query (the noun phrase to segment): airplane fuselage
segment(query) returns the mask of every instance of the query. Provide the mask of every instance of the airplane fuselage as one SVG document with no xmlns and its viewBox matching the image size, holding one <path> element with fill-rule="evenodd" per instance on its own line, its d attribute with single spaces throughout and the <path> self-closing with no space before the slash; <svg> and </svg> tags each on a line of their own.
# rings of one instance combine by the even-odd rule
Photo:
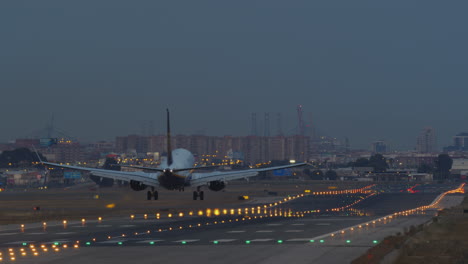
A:
<svg viewBox="0 0 468 264">
<path fill-rule="evenodd" d="M 179 174 L 174 173 L 169 170 L 166 170 L 158 176 L 158 181 L 160 185 L 161 186 L 169 190 L 181 189 L 189 184 L 186 181 L 186 177 Z"/>
<path fill-rule="evenodd" d="M 160 168 L 164 170 L 163 172 L 159 174 L 157 178 L 160 185 L 161 186 L 169 190 L 181 189 L 190 184 L 190 171 L 180 171 L 176 172 L 177 169 L 180 169 L 193 167 L 194 161 L 194 157 L 192 153 L 188 150 L 179 148 L 172 151 L 173 162 L 169 166 L 167 163 L 167 159 L 164 159 L 161 163 Z"/>
</svg>

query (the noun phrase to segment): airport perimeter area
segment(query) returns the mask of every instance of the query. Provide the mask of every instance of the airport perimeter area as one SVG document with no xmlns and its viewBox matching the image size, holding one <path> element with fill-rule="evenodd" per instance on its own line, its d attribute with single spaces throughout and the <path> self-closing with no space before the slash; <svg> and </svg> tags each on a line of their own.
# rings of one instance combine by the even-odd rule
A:
<svg viewBox="0 0 468 264">
<path fill-rule="evenodd" d="M 116 190 L 102 191 L 100 199 L 96 199 L 91 211 L 87 216 L 79 216 L 84 208 L 77 203 L 70 206 L 69 212 L 73 212 L 68 219 L 31 221 L 29 214 L 24 223 L 15 222 L 0 226 L 0 247 L 2 262 L 33 263 L 153 263 L 157 262 L 174 263 L 193 261 L 208 263 L 349 263 L 385 241 L 386 237 L 407 231 L 412 227 L 430 223 L 439 210 L 460 204 L 463 198 L 459 184 L 423 184 L 417 187 L 415 193 L 408 193 L 407 189 L 415 186 L 404 184 L 351 185 L 347 186 L 315 185 L 294 182 L 277 186 L 267 183 L 243 184 L 229 186 L 229 191 L 210 194 L 212 200 L 192 201 L 189 195 L 167 192 L 167 200 L 156 201 L 145 201 L 131 193 Z M 50 197 L 44 201 L 41 211 L 47 211 L 47 204 L 57 206 L 55 211 L 60 212 L 60 204 L 67 204 L 67 199 L 60 195 L 55 199 L 51 190 Z M 79 201 L 80 194 L 97 195 L 89 191 L 68 189 L 70 201 Z M 10 206 L 37 202 L 35 194 L 25 194 L 22 202 L 9 200 Z M 61 217 L 64 215 L 43 213 L 43 217 Z M 247 200 L 239 200 L 239 196 L 249 196 Z M 108 204 L 114 204 L 114 208 L 108 208 Z M 368 261 L 377 261 L 370 256 Z M 17 207 L 16 214 L 22 212 Z"/>
</svg>

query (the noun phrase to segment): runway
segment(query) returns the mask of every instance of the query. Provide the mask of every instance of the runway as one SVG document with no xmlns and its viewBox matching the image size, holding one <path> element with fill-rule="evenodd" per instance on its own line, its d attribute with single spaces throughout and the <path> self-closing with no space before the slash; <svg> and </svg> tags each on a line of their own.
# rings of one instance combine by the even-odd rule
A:
<svg viewBox="0 0 468 264">
<path fill-rule="evenodd" d="M 22 228 L 17 226 L 3 226 L 0 232 L 0 248 L 2 248 L 3 261 L 19 261 L 23 263 L 80 263 L 99 259 L 98 263 L 123 263 L 132 262 L 138 255 L 138 263 L 152 263 L 156 260 L 171 263 L 198 260 L 208 263 L 218 263 L 221 258 L 228 263 L 279 263 L 286 258 L 295 263 L 309 263 L 313 260 L 327 263 L 328 259 L 336 261 L 356 257 L 389 234 L 402 231 L 401 226 L 417 225 L 430 219 L 435 211 L 422 211 L 406 215 L 401 215 L 372 223 L 372 221 L 386 215 L 428 204 L 438 196 L 438 192 L 412 194 L 400 193 L 373 195 L 359 193 L 342 195 L 299 195 L 279 204 L 252 204 L 247 207 L 210 209 L 211 215 L 207 217 L 207 210 L 200 217 L 198 212 L 189 212 L 183 215 L 159 216 L 147 214 L 116 218 L 86 219 L 82 221 L 39 223 L 26 225 Z M 340 208 L 361 201 L 345 210 L 336 211 L 332 208 Z M 13 251 L 14 260 L 10 258 Z M 356 229 L 350 230 L 353 225 Z"/>
</svg>

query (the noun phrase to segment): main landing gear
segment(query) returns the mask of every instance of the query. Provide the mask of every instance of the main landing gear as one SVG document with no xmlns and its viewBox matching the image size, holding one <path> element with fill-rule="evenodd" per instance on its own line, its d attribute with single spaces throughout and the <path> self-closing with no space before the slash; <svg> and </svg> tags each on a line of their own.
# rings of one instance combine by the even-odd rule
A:
<svg viewBox="0 0 468 264">
<path fill-rule="evenodd" d="M 200 187 L 197 187 L 197 191 L 194 191 L 193 194 L 193 200 L 197 200 L 198 197 L 200 200 L 204 200 L 204 192 L 200 190 Z"/>
<path fill-rule="evenodd" d="M 155 191 L 153 187 L 152 186 L 151 191 L 148 191 L 147 194 L 147 200 L 152 200 L 150 199 L 154 198 L 154 200 L 158 200 L 158 191 Z"/>
</svg>

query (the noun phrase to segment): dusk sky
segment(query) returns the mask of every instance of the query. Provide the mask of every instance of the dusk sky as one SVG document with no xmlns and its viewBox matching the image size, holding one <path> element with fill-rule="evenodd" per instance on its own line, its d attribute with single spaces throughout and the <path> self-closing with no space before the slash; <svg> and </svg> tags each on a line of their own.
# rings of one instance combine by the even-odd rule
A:
<svg viewBox="0 0 468 264">
<path fill-rule="evenodd" d="M 174 134 L 189 134 L 202 132 L 207 135 L 249 135 L 251 128 L 251 112 L 257 112 L 259 124 L 264 112 L 282 113 L 283 132 L 294 133 L 297 126 L 296 106 L 302 103 L 306 122 L 310 113 L 319 133 L 341 139 L 348 137 L 353 148 L 368 148 L 373 140 L 384 139 L 395 149 L 413 149 L 420 131 L 429 125 L 435 129 L 439 148 L 450 144 L 453 135 L 468 130 L 468 28 L 468 1 L 332 1 L 277 1 L 195 1 L 191 0 L 147 1 L 110 0 L 106 1 L 0 1 L 0 83 L 1 91 L 0 114 L 1 125 L 0 142 L 32 136 L 54 116 L 56 126 L 82 141 L 111 140 L 118 136 L 140 132 L 143 121 L 155 120 L 157 133 L 164 130 L 165 108 L 171 109 Z M 271 134 L 275 134 L 275 114 L 271 115 Z"/>
</svg>

